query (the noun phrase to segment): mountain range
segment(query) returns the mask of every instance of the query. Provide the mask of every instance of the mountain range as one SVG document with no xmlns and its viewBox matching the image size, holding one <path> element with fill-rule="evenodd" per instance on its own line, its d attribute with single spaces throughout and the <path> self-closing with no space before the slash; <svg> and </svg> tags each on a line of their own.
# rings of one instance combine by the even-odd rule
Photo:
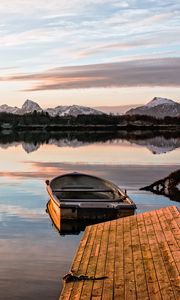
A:
<svg viewBox="0 0 180 300">
<path fill-rule="evenodd" d="M 97 115 L 104 114 L 104 113 L 98 110 L 88 107 L 81 106 L 77 105 L 67 106 L 58 106 L 54 108 L 51 108 L 43 109 L 35 102 L 31 100 L 27 99 L 24 103 L 21 108 L 8 106 L 7 104 L 4 104 L 0 106 L 0 112 L 4 112 L 9 113 L 18 114 L 22 115 L 28 113 L 33 113 L 34 111 L 41 112 L 43 111 L 48 113 L 49 115 L 54 116 L 62 116 L 71 115 L 75 116 L 80 115 L 84 115 L 93 114 Z"/>
<path fill-rule="evenodd" d="M 127 115 L 145 115 L 152 116 L 158 118 L 163 118 L 167 116 L 174 117 L 179 117 L 180 115 L 180 104 L 172 100 L 166 98 L 156 97 L 149 102 L 145 105 L 131 109 L 126 112 Z"/>
<path fill-rule="evenodd" d="M 124 114 L 129 110 L 133 108 L 135 108 L 141 105 L 139 104 L 129 104 L 131 105 L 127 105 L 111 106 L 99 106 L 93 107 L 93 108 L 101 111 L 105 113 L 105 114 L 122 115 Z"/>
<path fill-rule="evenodd" d="M 135 107 L 135 104 L 130 110 L 128 105 L 115 107 L 108 106 L 104 106 L 93 108 L 82 106 L 77 105 L 67 106 L 59 106 L 52 108 L 42 109 L 39 104 L 31 100 L 26 100 L 21 108 L 8 106 L 7 104 L 0 105 L 0 112 L 3 112 L 24 115 L 22 114 L 31 113 L 34 111 L 40 112 L 43 111 L 47 113 L 52 116 L 65 116 L 72 115 L 72 116 L 93 114 L 98 115 L 106 113 L 120 114 L 124 113 L 128 115 L 144 115 L 153 116 L 157 118 L 163 118 L 167 116 L 176 117 L 180 116 L 180 103 L 174 101 L 166 98 L 156 97 L 146 104 L 142 106 Z"/>
</svg>

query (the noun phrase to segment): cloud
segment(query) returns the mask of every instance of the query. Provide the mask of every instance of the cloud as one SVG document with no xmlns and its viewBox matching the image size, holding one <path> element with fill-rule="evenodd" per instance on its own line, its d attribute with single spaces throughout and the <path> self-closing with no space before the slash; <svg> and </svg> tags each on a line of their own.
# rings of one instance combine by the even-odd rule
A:
<svg viewBox="0 0 180 300">
<path fill-rule="evenodd" d="M 82 57 L 86 57 L 91 55 L 95 55 L 103 52 L 107 53 L 107 51 L 118 51 L 120 54 L 123 50 L 124 51 L 143 48 L 145 49 L 165 45 L 165 46 L 169 43 L 171 43 L 171 46 L 179 44 L 179 41 L 177 41 L 177 34 L 180 34 L 180 29 L 176 31 L 176 33 L 170 29 L 165 31 L 164 32 L 147 34 L 142 36 L 140 35 L 130 39 L 113 43 L 105 43 L 97 44 L 96 46 L 92 47 L 88 47 L 88 49 L 85 49 L 77 54 L 77 56 Z M 162 49 L 161 52 L 163 53 Z"/>
<path fill-rule="evenodd" d="M 16 64 L 20 65 L 21 70 L 36 71 L 56 66 L 97 64 L 115 61 L 118 56 L 122 60 L 126 57 L 132 58 L 136 55 L 143 57 L 148 54 L 161 53 L 170 51 L 172 52 L 179 49 L 179 42 L 178 37 L 180 33 L 179 29 L 180 3 L 174 0 L 155 1 L 151 0 L 144 1 L 130 0 L 125 0 L 121 1 L 117 0 L 73 0 L 69 1 L 65 0 L 47 0 L 44 4 L 44 0 L 13 0 L 1 0 L 0 11 L 0 17 L 1 21 L 0 28 L 1 50 L 0 48 L 1 63 L 3 68 Z M 37 76 L 33 75 L 31 80 L 36 81 L 34 85 L 26 90 L 48 90 L 80 88 L 83 87 L 87 88 L 95 86 L 99 87 L 116 86 L 130 86 L 126 78 L 126 71 L 120 67 L 124 74 L 124 82 L 120 74 L 109 74 L 115 70 L 109 65 L 107 74 L 99 75 L 99 67 L 95 67 L 94 71 L 97 75 L 92 76 L 88 73 L 83 76 L 79 76 L 69 73 L 68 79 L 52 76 L 51 70 Z M 84 73 L 83 67 L 77 73 Z M 139 86 L 139 83 L 133 83 L 133 86 Z M 44 77 L 49 73 L 49 79 Z M 29 79 L 25 76 L 24 81 Z M 165 85 L 168 80 L 164 80 Z M 132 82 L 132 78 L 128 81 Z"/>
<path fill-rule="evenodd" d="M 13 33 L 7 34 L 1 37 L 1 41 L 3 45 L 3 47 L 8 47 L 23 46 L 27 47 L 31 46 L 31 47 L 37 44 L 51 43 L 57 40 L 57 36 L 59 40 L 63 40 L 66 36 L 67 34 L 69 34 L 62 30 L 57 32 L 57 30 L 53 29 L 42 28 L 30 30 L 26 30 L 19 33 Z"/>
<path fill-rule="evenodd" d="M 5 215 L 10 216 L 16 216 L 21 218 L 26 219 L 32 220 L 41 218 L 41 219 L 46 217 L 44 213 L 44 209 L 37 208 L 35 209 L 31 208 L 31 209 L 14 205 L 0 204 L 0 221 L 4 219 Z"/>
<path fill-rule="evenodd" d="M 27 89 L 27 91 L 56 90 L 61 89 L 66 90 L 73 89 L 96 88 L 124 87 L 151 86 L 163 86 L 180 87 L 180 58 L 160 58 L 158 59 L 149 59 L 128 61 L 112 63 L 65 67 L 54 68 L 41 73 L 27 74 L 17 74 L 17 75 L 0 78 L 0 80 L 15 81 L 23 81 L 36 82 L 33 86 Z"/>
<path fill-rule="evenodd" d="M 58 175 L 62 175 L 66 173 L 70 173 L 76 171 L 105 178 L 115 183 L 124 188 L 133 189 L 138 189 L 141 187 L 146 185 L 151 182 L 157 180 L 166 176 L 171 172 L 177 170 L 177 165 L 158 165 L 158 169 L 156 165 L 120 165 L 122 166 L 117 165 L 95 164 L 88 164 L 76 163 L 72 164 L 70 163 L 48 162 L 29 162 L 35 168 L 33 173 L 24 172 L 20 173 L 15 172 L 11 172 L 10 176 L 13 178 L 19 178 L 23 179 L 28 178 L 39 178 L 43 179 L 52 178 Z M 0 173 L 0 177 L 4 175 Z M 9 176 L 7 174 L 3 176 Z"/>
<path fill-rule="evenodd" d="M 12 18 L 16 18 L 18 16 L 31 16 L 35 18 L 38 17 L 48 18 L 60 16 L 70 16 L 79 14 L 87 12 L 87 14 L 93 10 L 95 12 L 103 7 L 108 9 L 114 7 L 117 2 L 116 0 L 83 0 L 85 1 L 79 0 L 73 0 L 69 1 L 65 0 L 47 0 L 45 3 L 44 0 L 14 0 L 13 1 L 9 0 L 1 0 L 0 10 L 0 14 L 3 19 L 8 18 L 8 19 Z M 102 13 L 102 8 L 101 11 Z"/>
</svg>

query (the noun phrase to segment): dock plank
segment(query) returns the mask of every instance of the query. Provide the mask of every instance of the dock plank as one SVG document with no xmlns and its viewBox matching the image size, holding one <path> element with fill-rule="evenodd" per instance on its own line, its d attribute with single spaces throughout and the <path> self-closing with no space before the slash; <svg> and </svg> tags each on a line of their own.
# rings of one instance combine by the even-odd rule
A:
<svg viewBox="0 0 180 300">
<path fill-rule="evenodd" d="M 144 300 L 156 300 L 180 299 L 180 253 L 179 249 L 180 243 L 180 214 L 175 205 L 157 210 L 111 221 L 105 222 L 87 227 L 85 231 L 76 254 L 70 271 L 79 276 L 84 275 L 88 276 L 88 279 L 65 283 L 59 300 L 127 300 L 131 299 Z"/>
<path fill-rule="evenodd" d="M 156 236 L 155 231 L 154 232 L 155 227 L 153 226 L 151 218 L 147 219 L 148 218 L 144 218 L 144 220 L 146 227 L 147 234 L 152 255 L 154 264 L 154 266 L 159 285 L 162 298 L 167 300 L 169 299 L 173 299 L 174 297 L 174 295 L 171 284 L 169 280 L 168 273 L 167 275 L 166 269 L 161 253 Z"/>
<path fill-rule="evenodd" d="M 173 206 L 167 208 L 171 211 L 171 212 L 174 218 L 174 219 L 177 223 L 180 229 L 180 224 L 179 213 L 179 209 L 178 211 L 177 207 Z"/>
<path fill-rule="evenodd" d="M 79 247 L 75 255 L 75 257 L 72 264 L 70 271 L 71 271 L 75 273 L 77 272 L 82 258 L 84 251 L 84 247 L 85 249 L 88 240 L 91 234 L 91 227 L 87 227 L 84 233 L 84 235 L 80 242 Z M 72 282 L 68 282 L 70 283 L 65 284 L 63 288 L 62 292 L 60 296 L 60 300 L 69 300 L 71 295 L 72 289 L 73 291 L 74 283 Z"/>
<path fill-rule="evenodd" d="M 128 217 L 124 219 L 124 241 L 123 239 L 124 245 L 124 254 L 125 252 L 124 259 L 124 270 L 125 288 L 125 299 L 136 299 L 136 291 L 135 278 L 134 269 L 133 256 L 131 238 L 130 217 Z"/>
<path fill-rule="evenodd" d="M 135 278 L 137 295 L 137 299 L 141 300 L 142 299 L 144 300 L 149 299 L 146 276 L 143 260 L 143 256 L 141 246 L 138 228 L 138 225 L 136 215 L 134 218 L 130 218 L 131 227 L 132 247 L 133 254 L 134 260 L 134 264 Z"/>
<path fill-rule="evenodd" d="M 169 279 L 169 283 L 171 284 L 173 292 L 175 296 L 173 297 L 177 300 L 180 295 L 179 294 L 179 287 L 178 289 L 179 282 L 178 276 L 179 278 L 179 272 L 175 263 L 174 260 L 172 253 L 166 240 L 165 235 L 159 222 L 159 220 L 157 214 L 155 213 L 156 214 L 151 214 L 151 219 L 153 223 L 153 225 L 155 229 L 156 236 L 161 254 Z M 177 293 L 177 298 L 176 296 Z"/>
<path fill-rule="evenodd" d="M 100 243 L 102 236 L 104 225 L 103 223 L 97 225 L 97 232 L 95 241 L 94 241 L 91 253 L 88 264 L 86 274 L 87 276 L 95 278 L 96 269 L 98 257 L 99 255 Z M 83 284 L 81 294 L 81 299 L 84 300 L 91 299 L 92 290 L 93 286 L 93 280 L 87 280 L 83 282 Z M 103 276 L 103 275 L 104 274 L 100 275 Z"/>
<path fill-rule="evenodd" d="M 100 240 L 99 245 L 99 252 L 96 269 L 95 276 L 96 278 L 104 276 L 107 276 L 105 268 L 106 264 L 107 252 L 107 250 L 109 239 L 110 222 L 105 222 L 104 225 L 101 242 Z M 93 282 L 92 299 L 97 299 L 95 300 L 101 299 L 104 284 L 104 280 L 96 280 Z"/>
<path fill-rule="evenodd" d="M 165 210 L 164 214 L 159 210 L 157 213 L 161 227 L 163 231 L 167 242 L 171 252 L 175 262 L 176 260 L 178 264 L 179 256 L 179 246 L 176 239 L 175 238 L 171 228 L 173 226 L 169 225 L 171 224 L 171 220 L 168 217 Z"/>
<path fill-rule="evenodd" d="M 171 219 L 171 223 L 169 224 L 171 228 L 171 230 L 174 236 L 179 247 L 180 247 L 180 233 L 179 235 L 180 229 L 177 222 L 176 223 L 177 218 L 175 217 L 174 216 L 172 210 L 168 208 L 166 208 L 167 216 L 168 214 L 168 219 Z"/>
<path fill-rule="evenodd" d="M 86 246 L 83 253 L 78 270 L 75 273 L 75 274 L 79 276 L 82 275 L 86 275 L 87 273 L 88 266 L 92 250 L 96 235 L 97 227 L 97 225 L 91 227 L 92 232 L 89 234 L 89 238 L 86 244 Z M 83 286 L 83 281 L 76 281 L 75 283 L 74 281 L 74 285 L 73 289 L 71 293 L 70 300 L 77 300 L 81 299 L 81 294 Z M 74 269 L 73 268 L 73 272 L 74 274 Z"/>
<path fill-rule="evenodd" d="M 146 231 L 146 228 L 144 223 L 144 219 L 142 214 L 138 215 L 137 216 L 137 217 L 139 233 L 141 247 L 143 259 L 144 268 L 145 270 L 147 287 L 148 289 L 149 299 L 153 299 L 155 300 L 162 299 L 159 287 L 158 281 L 155 270 L 152 254 L 149 245 L 149 243 Z"/>
<path fill-rule="evenodd" d="M 124 243 L 122 242 L 124 238 L 124 230 L 123 232 L 124 224 L 124 219 L 121 219 L 121 221 L 119 220 L 117 221 L 116 230 L 116 234 L 115 253 L 115 264 L 114 283 L 114 299 L 124 299 L 125 290 L 124 275 Z"/>
<path fill-rule="evenodd" d="M 116 221 L 112 221 L 111 223 L 110 221 L 109 235 L 109 239 L 108 243 L 106 260 L 105 265 L 105 273 L 107 277 L 106 281 L 105 279 L 104 281 L 102 295 L 102 299 L 111 300 L 115 299 L 114 298 L 113 291 L 114 273 L 115 255 L 115 249 L 116 231 Z"/>
</svg>

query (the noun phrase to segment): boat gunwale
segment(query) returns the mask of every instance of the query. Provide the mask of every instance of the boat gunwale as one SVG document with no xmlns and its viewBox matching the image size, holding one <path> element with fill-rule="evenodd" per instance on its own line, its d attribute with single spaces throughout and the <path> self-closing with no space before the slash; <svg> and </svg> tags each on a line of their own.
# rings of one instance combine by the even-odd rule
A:
<svg viewBox="0 0 180 300">
<path fill-rule="evenodd" d="M 98 202 L 105 202 L 109 203 L 114 202 L 119 202 L 119 204 L 123 204 L 127 207 L 135 209 L 137 208 L 136 205 L 132 199 L 115 184 L 114 183 L 110 181 L 96 176 L 83 173 L 75 172 L 70 172 L 72 173 L 68 173 L 61 175 L 55 177 L 47 183 L 46 181 L 47 189 L 47 190 L 51 198 L 58 206 L 60 208 L 62 203 L 65 204 L 66 202 L 69 203 L 66 199 L 59 199 L 54 192 L 51 185 L 52 185 L 53 181 L 58 180 L 56 179 L 68 176 L 82 176 L 94 178 L 103 182 L 106 183 L 110 184 L 112 187 L 112 193 L 113 191 L 113 187 L 119 194 L 119 199 L 117 199 L 114 201 L 113 202 L 114 199 L 104 199 L 87 199 L 90 201 L 83 201 L 86 199 L 73 199 L 73 197 L 71 203 L 87 203 L 93 200 L 104 200 Z M 121 195 L 124 198 L 120 198 Z M 93 203 L 99 203 L 97 202 L 99 201 L 95 202 Z M 78 201 L 73 201 L 76 200 Z M 125 201 L 126 199 L 126 203 Z"/>
<path fill-rule="evenodd" d="M 117 185 L 110 181 L 106 179 L 104 179 L 100 177 L 96 176 L 83 173 L 75 172 L 70 172 L 72 173 L 68 173 L 54 177 L 51 181 L 50 179 L 49 186 L 50 184 L 50 187 L 53 182 L 54 181 L 59 178 L 61 178 L 67 176 L 81 176 L 90 177 L 95 179 L 100 180 L 105 183 L 107 183 L 111 185 L 116 189 L 118 189 L 118 191 L 120 191 L 123 195 L 124 193 Z"/>
</svg>

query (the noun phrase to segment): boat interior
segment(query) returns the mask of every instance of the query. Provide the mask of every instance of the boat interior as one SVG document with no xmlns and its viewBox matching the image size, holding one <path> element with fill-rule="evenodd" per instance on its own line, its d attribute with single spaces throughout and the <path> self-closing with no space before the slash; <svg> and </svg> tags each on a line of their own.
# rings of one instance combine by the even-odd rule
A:
<svg viewBox="0 0 180 300">
<path fill-rule="evenodd" d="M 117 187 L 111 183 L 105 180 L 88 175 L 73 174 L 61 176 L 56 178 L 51 181 L 51 187 L 52 191 L 58 199 L 67 201 L 74 200 L 89 201 L 87 200 L 96 201 L 123 201 L 125 197 L 124 198 L 124 194 L 121 194 Z"/>
</svg>

